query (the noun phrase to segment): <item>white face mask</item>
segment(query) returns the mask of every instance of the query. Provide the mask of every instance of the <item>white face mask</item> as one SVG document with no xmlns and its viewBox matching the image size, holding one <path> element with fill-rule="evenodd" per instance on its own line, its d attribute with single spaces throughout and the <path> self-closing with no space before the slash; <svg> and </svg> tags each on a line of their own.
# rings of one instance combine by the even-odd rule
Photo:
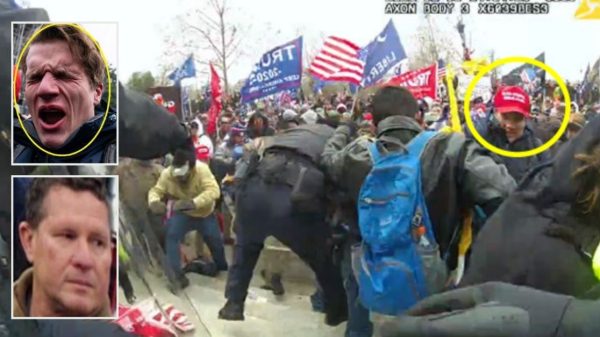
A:
<svg viewBox="0 0 600 337">
<path fill-rule="evenodd" d="M 178 177 L 182 177 L 186 175 L 188 173 L 189 169 L 189 164 L 188 166 L 187 164 L 183 166 L 178 168 L 174 168 L 172 172 L 173 176 Z"/>
</svg>

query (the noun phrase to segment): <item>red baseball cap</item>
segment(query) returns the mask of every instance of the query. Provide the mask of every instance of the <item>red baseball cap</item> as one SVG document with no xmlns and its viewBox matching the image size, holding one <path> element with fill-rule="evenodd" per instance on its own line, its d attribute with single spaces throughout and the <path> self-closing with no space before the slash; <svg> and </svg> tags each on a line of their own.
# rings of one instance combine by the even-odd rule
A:
<svg viewBox="0 0 600 337">
<path fill-rule="evenodd" d="M 499 88 L 494 98 L 494 107 L 497 112 L 502 113 L 506 113 L 513 112 L 521 114 L 526 118 L 530 116 L 530 100 L 529 96 L 521 87 L 515 86 L 507 86 Z"/>
<path fill-rule="evenodd" d="M 203 145 L 199 145 L 201 146 L 196 147 L 195 151 L 196 155 L 196 159 L 202 161 L 208 161 L 210 158 L 210 150 L 207 146 Z"/>
</svg>

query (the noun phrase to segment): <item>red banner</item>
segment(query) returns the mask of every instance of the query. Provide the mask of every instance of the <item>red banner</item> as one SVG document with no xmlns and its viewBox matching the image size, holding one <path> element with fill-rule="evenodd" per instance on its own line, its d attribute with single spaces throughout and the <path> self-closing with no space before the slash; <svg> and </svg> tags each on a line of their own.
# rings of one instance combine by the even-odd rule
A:
<svg viewBox="0 0 600 337">
<path fill-rule="evenodd" d="M 206 131 L 209 135 L 213 135 L 216 131 L 217 119 L 222 109 L 222 93 L 220 85 L 220 79 L 217 73 L 212 64 L 210 64 L 211 76 L 211 105 L 208 112 L 208 120 L 207 131 Z"/>
<path fill-rule="evenodd" d="M 433 99 L 437 99 L 437 66 L 435 63 L 434 65 L 413 71 L 410 71 L 394 77 L 389 80 L 385 85 L 389 85 L 405 87 L 411 91 L 415 98 L 420 99 L 425 97 L 429 97 Z"/>
</svg>

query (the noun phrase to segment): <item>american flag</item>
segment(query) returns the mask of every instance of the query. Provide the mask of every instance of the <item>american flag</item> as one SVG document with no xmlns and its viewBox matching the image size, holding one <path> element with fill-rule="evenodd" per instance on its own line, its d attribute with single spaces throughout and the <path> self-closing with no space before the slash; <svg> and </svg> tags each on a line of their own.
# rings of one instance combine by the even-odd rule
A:
<svg viewBox="0 0 600 337">
<path fill-rule="evenodd" d="M 536 78 L 536 71 L 530 68 L 525 68 L 520 74 L 521 79 L 524 84 L 525 84 L 525 88 L 528 90 L 533 90 L 534 88 L 534 81 Z"/>
<path fill-rule="evenodd" d="M 364 61 L 360 60 L 359 55 L 360 47 L 353 43 L 345 39 L 333 36 L 330 36 L 326 38 L 323 48 L 316 56 L 309 69 L 310 73 L 322 80 L 331 81 L 340 81 L 358 84 L 362 81 L 364 69 Z"/>
<path fill-rule="evenodd" d="M 532 82 L 532 78 L 531 78 L 529 73 L 528 73 L 527 69 L 523 69 L 523 70 L 520 74 L 521 79 L 523 83 L 528 84 Z"/>
<path fill-rule="evenodd" d="M 438 80 L 441 80 L 446 74 L 446 67 L 445 63 L 443 59 L 438 59 L 437 64 L 437 68 L 438 68 L 437 72 Z"/>
</svg>

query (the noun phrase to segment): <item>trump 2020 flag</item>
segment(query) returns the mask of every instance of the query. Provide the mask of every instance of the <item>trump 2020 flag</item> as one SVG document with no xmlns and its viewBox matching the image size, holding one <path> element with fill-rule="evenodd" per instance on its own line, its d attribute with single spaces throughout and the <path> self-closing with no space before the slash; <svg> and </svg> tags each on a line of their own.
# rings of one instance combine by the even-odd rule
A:
<svg viewBox="0 0 600 337">
<path fill-rule="evenodd" d="M 263 54 L 258 63 L 256 63 L 252 72 L 249 76 L 241 90 L 242 104 L 289 89 L 295 89 L 301 86 L 302 62 L 302 35 L 300 37 L 285 44 L 278 46 Z"/>
<path fill-rule="evenodd" d="M 190 55 L 181 66 L 174 71 L 168 75 L 168 79 L 174 81 L 178 86 L 182 79 L 196 76 L 196 71 L 194 62 L 193 55 Z"/>
<path fill-rule="evenodd" d="M 372 85 L 384 77 L 387 72 L 404 59 L 408 58 L 392 20 L 390 20 L 382 32 L 364 48 L 367 53 L 362 86 L 365 87 Z"/>
</svg>

